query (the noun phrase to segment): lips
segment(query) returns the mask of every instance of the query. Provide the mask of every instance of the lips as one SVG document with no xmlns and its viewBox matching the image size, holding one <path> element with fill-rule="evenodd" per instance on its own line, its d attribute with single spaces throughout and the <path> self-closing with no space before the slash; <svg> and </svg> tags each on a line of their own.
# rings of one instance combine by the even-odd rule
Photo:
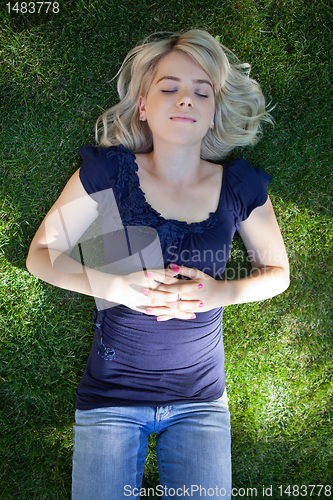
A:
<svg viewBox="0 0 333 500">
<path fill-rule="evenodd" d="M 193 116 L 189 113 L 180 113 L 169 117 L 174 121 L 188 123 L 192 123 L 196 122 L 196 121 Z"/>
</svg>

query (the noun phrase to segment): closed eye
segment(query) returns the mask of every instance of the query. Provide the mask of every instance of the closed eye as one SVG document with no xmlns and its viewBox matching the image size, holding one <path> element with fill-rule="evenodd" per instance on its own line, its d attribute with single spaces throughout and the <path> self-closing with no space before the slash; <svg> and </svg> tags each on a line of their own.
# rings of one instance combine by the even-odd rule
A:
<svg viewBox="0 0 333 500">
<path fill-rule="evenodd" d="M 178 90 L 162 90 L 163 93 L 173 93 L 177 91 Z M 207 98 L 210 96 L 204 94 L 198 93 L 195 93 L 197 96 Z"/>
</svg>

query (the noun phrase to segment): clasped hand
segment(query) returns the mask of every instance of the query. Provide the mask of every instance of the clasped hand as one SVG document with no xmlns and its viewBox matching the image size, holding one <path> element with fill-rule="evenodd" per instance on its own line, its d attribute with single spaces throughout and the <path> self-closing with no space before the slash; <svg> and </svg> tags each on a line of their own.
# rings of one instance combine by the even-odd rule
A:
<svg viewBox="0 0 333 500">
<path fill-rule="evenodd" d="M 140 311 L 148 315 L 157 316 L 157 321 L 164 321 L 175 318 L 182 319 L 193 319 L 196 317 L 195 313 L 207 311 L 217 307 L 221 307 L 221 283 L 203 272 L 199 270 L 182 266 L 175 266 L 171 269 L 159 270 L 148 270 L 144 273 L 133 273 L 124 278 L 127 284 L 130 288 L 124 294 L 127 298 L 121 303 L 135 310 Z M 177 274 L 191 279 L 185 280 L 177 278 Z"/>
</svg>

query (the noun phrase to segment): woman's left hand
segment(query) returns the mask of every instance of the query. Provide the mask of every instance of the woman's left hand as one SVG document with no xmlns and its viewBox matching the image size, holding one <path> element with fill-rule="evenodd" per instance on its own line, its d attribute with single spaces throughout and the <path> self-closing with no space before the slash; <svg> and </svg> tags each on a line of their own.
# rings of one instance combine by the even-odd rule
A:
<svg viewBox="0 0 333 500">
<path fill-rule="evenodd" d="M 200 270 L 183 266 L 179 266 L 178 274 L 190 278 L 190 280 L 184 280 L 175 278 L 175 282 L 171 284 L 162 283 L 155 288 L 146 289 L 144 293 L 152 300 L 153 304 L 156 302 L 156 306 L 151 306 L 146 310 L 146 314 L 157 316 L 157 321 L 164 321 L 175 318 L 180 318 L 183 310 L 184 319 L 188 319 L 191 312 L 193 317 L 195 317 L 195 313 L 207 311 L 222 306 L 222 290 L 223 282 L 216 280 Z M 154 281 L 159 281 L 159 273 L 155 271 L 147 271 L 146 277 Z M 157 305 L 162 302 L 169 302 L 170 305 L 166 306 Z M 193 301 L 196 301 L 197 306 L 193 306 Z M 199 308 L 197 301 L 200 301 Z"/>
</svg>

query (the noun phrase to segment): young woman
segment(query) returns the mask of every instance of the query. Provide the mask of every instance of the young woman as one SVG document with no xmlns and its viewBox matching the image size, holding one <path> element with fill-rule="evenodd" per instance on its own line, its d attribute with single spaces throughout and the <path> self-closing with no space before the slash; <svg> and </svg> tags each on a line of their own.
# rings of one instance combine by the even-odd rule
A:
<svg viewBox="0 0 333 500">
<path fill-rule="evenodd" d="M 157 432 L 157 455 L 160 479 L 157 493 L 164 498 L 217 498 L 231 496 L 230 424 L 225 381 L 222 330 L 222 309 L 226 305 L 262 300 L 283 292 L 289 285 L 288 261 L 284 245 L 267 192 L 270 176 L 245 160 L 233 160 L 219 164 L 211 162 L 222 158 L 235 147 L 257 142 L 262 120 L 271 122 L 259 85 L 248 76 L 249 66 L 242 64 L 207 32 L 192 30 L 186 33 L 143 43 L 128 54 L 119 72 L 118 88 L 120 102 L 103 115 L 99 147 L 85 146 L 80 151 L 83 161 L 82 167 L 74 173 L 38 230 L 31 244 L 26 266 L 32 274 L 56 286 L 94 296 L 97 302 L 94 341 L 84 374 L 77 389 L 76 422 L 74 433 L 73 478 L 73 500 L 139 498 L 149 434 Z M 82 235 L 99 216 L 104 244 L 104 269 L 89 266 L 83 255 L 83 265 L 69 255 Z M 233 236 L 237 229 L 249 253 L 253 269 L 250 277 L 228 281 L 223 276 Z"/>
</svg>

